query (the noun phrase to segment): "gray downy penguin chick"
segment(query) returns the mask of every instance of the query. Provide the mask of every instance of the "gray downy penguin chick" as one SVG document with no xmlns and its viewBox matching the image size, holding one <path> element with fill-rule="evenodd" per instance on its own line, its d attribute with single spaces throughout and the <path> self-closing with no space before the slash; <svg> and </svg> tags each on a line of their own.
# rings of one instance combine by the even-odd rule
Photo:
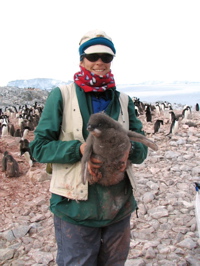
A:
<svg viewBox="0 0 200 266">
<path fill-rule="evenodd" d="M 87 179 L 90 184 L 94 183 L 93 178 L 88 171 L 87 166 L 91 156 L 103 162 L 99 170 L 101 173 L 101 177 L 98 182 L 100 184 L 106 186 L 113 185 L 119 183 L 124 177 L 124 172 L 120 171 L 123 161 L 124 154 L 130 149 L 130 140 L 142 143 L 147 146 L 154 150 L 158 150 L 158 147 L 155 143 L 148 139 L 143 135 L 129 130 L 125 130 L 119 122 L 113 119 L 104 113 L 97 113 L 91 115 L 89 120 L 87 129 L 90 133 L 86 141 L 86 145 L 84 153 L 82 159 L 82 181 L 84 185 Z M 132 162 L 128 161 L 126 167 L 131 163 Z"/>
<path fill-rule="evenodd" d="M 19 177 L 19 167 L 17 162 L 13 157 L 13 156 L 6 151 L 5 150 L 4 155 L 2 161 L 2 169 L 3 173 L 5 170 L 6 174 L 6 177 Z"/>
<path fill-rule="evenodd" d="M 6 157 L 6 176 L 9 177 L 19 177 L 19 167 L 17 161 L 15 160 L 11 154 L 7 154 Z"/>
<path fill-rule="evenodd" d="M 9 154 L 8 151 L 5 151 L 2 159 L 2 172 L 5 172 L 7 169 L 7 155 Z"/>
</svg>

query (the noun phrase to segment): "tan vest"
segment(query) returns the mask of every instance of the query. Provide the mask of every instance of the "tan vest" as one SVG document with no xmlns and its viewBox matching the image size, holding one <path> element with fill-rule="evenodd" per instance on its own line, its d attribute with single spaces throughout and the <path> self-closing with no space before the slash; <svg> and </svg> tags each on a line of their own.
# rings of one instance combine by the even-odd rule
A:
<svg viewBox="0 0 200 266">
<path fill-rule="evenodd" d="M 88 200 L 88 182 L 83 186 L 81 179 L 81 161 L 73 164 L 53 164 L 52 167 L 53 169 L 50 187 L 50 192 L 66 197 L 70 199 L 79 200 Z M 63 141 L 78 140 L 83 143 L 84 139 L 82 133 L 82 129 L 83 123 L 76 93 L 75 83 L 72 83 L 68 85 L 63 85 L 59 87 L 61 91 L 63 100 L 63 115 L 61 131 L 59 139 Z M 124 128 L 129 129 L 129 120 L 127 108 L 128 106 L 128 97 L 125 93 L 120 93 L 120 99 L 121 111 L 118 120 L 123 126 Z M 127 173 L 131 182 L 134 190 L 135 184 L 133 177 L 132 167 L 127 168 Z"/>
</svg>

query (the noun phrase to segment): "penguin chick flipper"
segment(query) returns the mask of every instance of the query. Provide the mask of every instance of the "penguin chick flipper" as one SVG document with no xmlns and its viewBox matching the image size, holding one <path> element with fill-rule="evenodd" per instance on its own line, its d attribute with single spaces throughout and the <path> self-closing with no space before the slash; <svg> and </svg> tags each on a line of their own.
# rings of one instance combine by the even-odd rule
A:
<svg viewBox="0 0 200 266">
<path fill-rule="evenodd" d="M 131 131 L 128 131 L 128 135 L 130 139 L 131 140 L 137 142 L 139 142 L 147 146 L 156 151 L 158 150 L 158 146 L 152 141 L 147 138 L 143 135 L 139 133 Z"/>
<path fill-rule="evenodd" d="M 87 171 L 88 165 L 87 161 L 84 165 L 84 166 L 82 170 L 82 182 L 85 186 L 86 183 L 87 177 Z"/>
</svg>

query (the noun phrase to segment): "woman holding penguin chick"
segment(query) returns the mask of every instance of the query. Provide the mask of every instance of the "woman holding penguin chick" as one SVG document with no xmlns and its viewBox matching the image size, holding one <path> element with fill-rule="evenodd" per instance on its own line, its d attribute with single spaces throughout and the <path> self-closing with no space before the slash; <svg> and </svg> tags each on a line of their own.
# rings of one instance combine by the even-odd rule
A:
<svg viewBox="0 0 200 266">
<path fill-rule="evenodd" d="M 81 180 L 81 161 L 85 148 L 88 135 L 87 124 L 91 114 L 103 111 L 115 120 L 120 122 L 125 129 L 144 134 L 140 120 L 136 117 L 133 100 L 125 94 L 117 91 L 114 77 L 111 71 L 111 63 L 115 56 L 116 50 L 111 38 L 104 32 L 100 30 L 94 30 L 87 33 L 81 38 L 79 47 L 80 63 L 80 71 L 74 74 L 74 83 L 63 85 L 52 90 L 47 100 L 40 120 L 35 132 L 35 138 L 30 144 L 33 157 L 41 163 L 52 163 L 52 177 L 50 187 L 51 196 L 50 209 L 54 215 L 55 232 L 58 249 L 56 262 L 59 266 L 70 265 L 85 265 L 96 266 L 110 265 L 123 266 L 128 256 L 130 240 L 130 214 L 138 208 L 133 193 L 133 184 L 131 171 L 125 170 L 127 159 L 136 164 L 142 163 L 147 156 L 147 146 L 141 143 L 131 141 L 130 147 L 123 155 L 120 171 L 124 173 L 124 179 L 115 185 L 104 186 L 95 181 L 102 162 L 91 156 L 87 168 L 93 179 L 90 184 L 87 180 L 84 185 Z"/>
</svg>

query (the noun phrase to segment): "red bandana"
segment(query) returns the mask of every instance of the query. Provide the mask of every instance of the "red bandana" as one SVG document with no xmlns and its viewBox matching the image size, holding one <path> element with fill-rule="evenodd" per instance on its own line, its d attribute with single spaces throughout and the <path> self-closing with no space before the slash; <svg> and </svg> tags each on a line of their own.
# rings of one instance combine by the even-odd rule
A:
<svg viewBox="0 0 200 266">
<path fill-rule="evenodd" d="M 115 87 L 115 81 L 112 73 L 109 71 L 106 75 L 102 76 L 97 75 L 91 72 L 80 66 L 81 70 L 81 71 L 74 74 L 74 82 L 86 92 L 96 91 L 101 92 L 109 89 Z"/>
</svg>

